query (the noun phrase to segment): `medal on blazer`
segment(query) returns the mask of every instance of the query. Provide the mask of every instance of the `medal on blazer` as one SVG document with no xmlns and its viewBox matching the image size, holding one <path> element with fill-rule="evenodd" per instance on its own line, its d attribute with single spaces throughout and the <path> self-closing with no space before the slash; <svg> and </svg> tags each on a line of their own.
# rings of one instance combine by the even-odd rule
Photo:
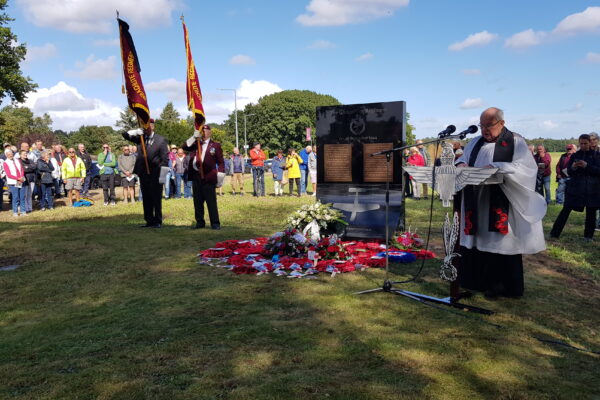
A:
<svg viewBox="0 0 600 400">
<path fill-rule="evenodd" d="M 215 148 L 213 146 L 210 150 L 210 154 L 214 156 L 215 152 Z"/>
</svg>

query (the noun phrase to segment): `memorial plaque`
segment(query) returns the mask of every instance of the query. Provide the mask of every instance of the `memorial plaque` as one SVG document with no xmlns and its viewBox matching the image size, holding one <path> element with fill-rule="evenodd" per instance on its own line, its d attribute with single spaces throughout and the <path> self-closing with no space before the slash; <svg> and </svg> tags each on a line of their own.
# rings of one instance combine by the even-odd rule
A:
<svg viewBox="0 0 600 400">
<path fill-rule="evenodd" d="M 317 179 L 318 183 L 317 198 L 323 203 L 330 203 L 342 212 L 349 225 L 346 231 L 346 237 L 363 238 L 385 238 L 385 216 L 386 156 L 368 157 L 371 153 L 404 145 L 406 132 L 406 102 L 394 102 L 317 107 Z M 402 194 L 402 180 L 401 155 L 394 155 L 390 161 L 390 206 L 388 220 L 391 231 L 404 228 L 404 200 Z"/>
<path fill-rule="evenodd" d="M 324 182 L 352 182 L 352 144 L 324 144 L 324 160 L 326 160 L 324 167 Z"/>
<path fill-rule="evenodd" d="M 371 154 L 385 150 L 393 149 L 393 143 L 365 143 L 363 146 L 363 161 L 364 181 L 377 183 L 382 182 L 386 182 L 386 173 L 387 169 L 386 165 L 387 161 L 385 155 L 370 156 Z M 391 183 L 393 179 L 393 162 L 394 154 L 392 154 L 390 162 L 388 179 Z"/>
</svg>

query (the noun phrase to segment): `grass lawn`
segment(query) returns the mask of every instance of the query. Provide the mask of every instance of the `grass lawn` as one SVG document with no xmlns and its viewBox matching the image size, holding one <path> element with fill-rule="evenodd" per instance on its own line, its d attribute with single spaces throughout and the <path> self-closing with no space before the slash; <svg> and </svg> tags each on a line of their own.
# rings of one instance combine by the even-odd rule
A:
<svg viewBox="0 0 600 400">
<path fill-rule="evenodd" d="M 142 222 L 141 204 L 73 209 L 65 207 L 13 219 L 8 211 L 0 213 L 0 266 L 22 264 L 17 270 L 0 272 L 0 398 L 33 399 L 515 399 L 597 399 L 600 395 L 600 356 L 540 342 L 534 336 L 565 342 L 575 346 L 600 351 L 600 245 L 582 243 L 583 214 L 574 212 L 560 241 L 548 241 L 549 251 L 526 258 L 526 295 L 521 299 L 487 300 L 479 294 L 466 302 L 497 311 L 492 317 L 469 314 L 470 318 L 427 307 L 406 298 L 383 293 L 361 296 L 352 293 L 381 285 L 386 272 L 373 270 L 308 280 L 242 275 L 196 263 L 196 253 L 222 239 L 262 237 L 281 229 L 285 216 L 313 198 L 259 198 L 226 195 L 218 199 L 223 230 L 192 230 L 193 208 L 191 200 L 170 200 L 163 203 L 165 226 L 162 230 L 137 229 Z M 445 297 L 449 286 L 438 279 L 438 260 L 427 262 L 422 277 L 406 289 Z M 429 202 L 407 200 L 407 224 L 425 233 Z M 435 202 L 433 251 L 442 254 L 438 225 L 445 211 Z M 417 264 L 392 267 L 392 279 L 404 279 L 416 272 Z M 551 205 L 545 223 L 547 233 L 560 208 Z"/>
</svg>

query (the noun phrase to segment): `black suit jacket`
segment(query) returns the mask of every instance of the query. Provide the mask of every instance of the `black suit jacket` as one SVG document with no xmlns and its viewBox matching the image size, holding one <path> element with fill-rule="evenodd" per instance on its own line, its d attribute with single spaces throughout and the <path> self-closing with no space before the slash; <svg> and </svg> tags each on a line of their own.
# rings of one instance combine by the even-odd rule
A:
<svg viewBox="0 0 600 400">
<path fill-rule="evenodd" d="M 164 137 L 155 133 L 154 133 L 150 140 L 145 135 L 144 138 L 146 145 L 147 157 L 151 176 L 158 178 L 160 175 L 160 166 L 168 166 L 168 145 Z M 134 169 L 134 173 L 140 176 L 147 176 L 147 174 L 143 152 L 140 146 L 136 160 Z M 140 136 L 130 136 L 125 130 L 122 134 L 123 138 L 136 144 L 140 145 L 141 141 Z"/>
</svg>

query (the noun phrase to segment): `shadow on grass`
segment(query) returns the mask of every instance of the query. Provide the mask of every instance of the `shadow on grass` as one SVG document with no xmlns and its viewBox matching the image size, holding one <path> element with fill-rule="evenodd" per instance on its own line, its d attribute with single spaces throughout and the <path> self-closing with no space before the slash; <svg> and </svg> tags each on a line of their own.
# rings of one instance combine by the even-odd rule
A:
<svg viewBox="0 0 600 400">
<path fill-rule="evenodd" d="M 538 343 L 525 334 L 537 331 L 560 337 L 559 328 L 567 323 L 574 327 L 595 326 L 577 320 L 582 316 L 591 322 L 593 312 L 580 309 L 583 292 L 558 309 L 551 296 L 556 282 L 541 276 L 524 299 L 491 303 L 478 297 L 472 301 L 500 312 L 490 320 L 513 328 L 506 331 L 426 307 L 410 300 L 388 295 L 354 296 L 354 292 L 382 282 L 384 271 L 370 271 L 314 280 L 295 280 L 266 276 L 238 276 L 224 270 L 196 264 L 195 253 L 223 239 L 259 237 L 274 232 L 283 212 L 268 215 L 260 205 L 251 205 L 263 214 L 223 216 L 223 231 L 187 230 L 187 218 L 173 218 L 172 227 L 159 230 L 137 229 L 141 216 L 124 209 L 116 216 L 95 216 L 64 221 L 22 222 L 0 226 L 0 241 L 25 260 L 21 269 L 0 276 L 0 394 L 20 398 L 109 398 L 254 399 L 305 398 L 309 399 L 472 398 L 561 398 L 566 393 L 580 398 L 590 394 L 589 384 L 599 382 L 593 375 L 596 358 L 560 351 Z M 429 277 L 437 275 L 433 261 L 426 266 L 424 280 L 407 285 L 407 289 L 438 295 L 445 295 L 447 286 Z M 542 326 L 549 314 L 558 312 L 561 317 Z M 584 341 L 586 332 L 578 333 Z"/>
</svg>

